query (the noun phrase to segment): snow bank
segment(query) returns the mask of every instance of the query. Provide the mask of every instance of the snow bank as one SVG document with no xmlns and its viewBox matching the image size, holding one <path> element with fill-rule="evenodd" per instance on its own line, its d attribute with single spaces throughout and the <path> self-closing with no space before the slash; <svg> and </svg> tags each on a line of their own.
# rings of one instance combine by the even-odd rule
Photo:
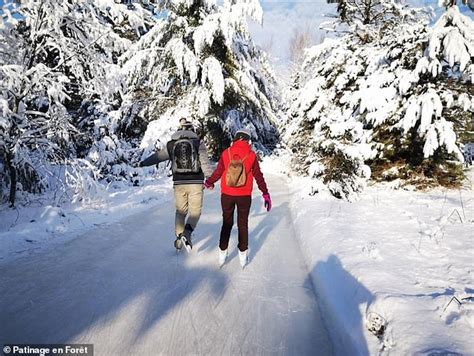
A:
<svg viewBox="0 0 474 356">
<path fill-rule="evenodd" d="M 381 351 L 390 351 L 396 354 L 422 354 L 432 352 L 470 354 L 474 346 L 470 335 L 474 326 L 474 281 L 472 275 L 474 250 L 472 231 L 474 219 L 472 190 L 451 191 L 441 190 L 423 193 L 389 189 L 381 186 L 370 187 L 358 202 L 350 203 L 334 199 L 324 192 L 314 196 L 308 196 L 306 190 L 309 185 L 307 181 L 296 180 L 292 183 L 294 191 L 291 205 L 301 245 L 311 271 L 313 281 L 322 302 L 326 320 L 333 334 L 336 350 L 342 354 L 376 354 Z M 378 336 L 371 334 L 369 328 Z"/>
<path fill-rule="evenodd" d="M 403 355 L 424 354 L 472 354 L 474 346 L 471 336 L 474 325 L 474 280 L 472 276 L 474 251 L 473 232 L 474 216 L 472 186 L 458 190 L 435 190 L 424 193 L 404 190 L 393 190 L 389 186 L 377 185 L 369 187 L 357 202 L 351 203 L 333 198 L 323 185 L 314 187 L 311 180 L 304 178 L 292 178 L 290 182 L 292 197 L 290 204 L 297 235 L 319 299 L 327 327 L 331 332 L 336 353 L 346 355 L 389 354 Z M 264 172 L 279 170 L 274 162 L 264 162 Z"/>
<path fill-rule="evenodd" d="M 172 187 L 171 180 L 164 176 L 154 176 L 142 177 L 138 174 L 137 179 L 141 181 L 140 186 L 132 186 L 119 182 L 115 182 L 106 187 L 97 199 L 86 204 L 67 204 L 60 206 L 47 205 L 54 200 L 50 197 L 43 197 L 33 196 L 33 200 L 24 206 L 20 206 L 13 210 L 4 205 L 0 209 L 0 264 L 10 262 L 20 257 L 28 256 L 39 251 L 45 250 L 59 243 L 63 243 L 84 234 L 98 226 L 112 225 L 127 216 L 147 210 L 153 210 L 156 205 L 162 204 L 173 196 L 169 193 Z"/>
</svg>

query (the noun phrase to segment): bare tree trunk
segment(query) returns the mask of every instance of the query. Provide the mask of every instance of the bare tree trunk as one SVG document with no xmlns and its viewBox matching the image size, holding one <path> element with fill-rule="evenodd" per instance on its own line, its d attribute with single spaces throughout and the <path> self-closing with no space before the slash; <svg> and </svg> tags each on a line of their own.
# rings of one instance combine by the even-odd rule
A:
<svg viewBox="0 0 474 356">
<path fill-rule="evenodd" d="M 13 164 L 12 162 L 13 156 L 9 150 L 6 155 L 6 163 L 10 176 L 10 190 L 9 197 L 10 207 L 14 207 L 15 202 L 16 198 L 17 178 L 17 174 L 16 169 Z"/>
<path fill-rule="evenodd" d="M 9 199 L 10 207 L 14 207 L 15 205 L 17 186 L 17 172 L 16 168 L 13 163 L 14 157 L 12 150 L 14 146 L 13 144 L 7 144 L 5 148 L 6 152 L 5 151 L 6 165 L 7 169 L 9 173 L 10 179 L 10 186 Z M 20 98 L 16 97 L 14 99 L 14 106 L 12 111 L 16 114 L 18 114 L 20 102 Z M 10 137 L 16 137 L 15 131 L 17 131 L 16 123 L 13 119 L 13 124 L 10 130 Z M 20 87 L 23 88 L 23 85 Z"/>
<path fill-rule="evenodd" d="M 366 25 L 371 23 L 372 21 L 372 1 L 370 0 L 368 0 L 364 2 L 364 19 L 363 23 Z"/>
</svg>

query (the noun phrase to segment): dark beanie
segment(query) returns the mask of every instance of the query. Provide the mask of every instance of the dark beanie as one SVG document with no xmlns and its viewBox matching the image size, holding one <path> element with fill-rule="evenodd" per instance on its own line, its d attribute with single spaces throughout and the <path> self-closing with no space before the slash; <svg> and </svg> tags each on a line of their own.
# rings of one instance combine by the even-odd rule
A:
<svg viewBox="0 0 474 356">
<path fill-rule="evenodd" d="M 185 118 L 181 118 L 179 122 L 180 124 L 181 129 L 186 130 L 192 130 L 194 128 L 192 123 Z"/>
</svg>

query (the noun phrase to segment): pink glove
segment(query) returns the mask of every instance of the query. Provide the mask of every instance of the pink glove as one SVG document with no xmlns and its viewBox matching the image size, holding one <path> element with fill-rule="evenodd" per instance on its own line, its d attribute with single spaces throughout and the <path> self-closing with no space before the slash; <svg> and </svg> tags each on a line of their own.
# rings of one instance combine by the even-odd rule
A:
<svg viewBox="0 0 474 356">
<path fill-rule="evenodd" d="M 207 189 L 212 190 L 214 188 L 214 184 L 208 182 L 208 180 L 206 179 L 203 184 L 205 185 L 203 186 Z"/>
<path fill-rule="evenodd" d="M 270 197 L 269 193 L 265 194 L 263 194 L 264 204 L 264 205 L 268 212 L 271 210 L 272 206 L 272 201 Z"/>
</svg>

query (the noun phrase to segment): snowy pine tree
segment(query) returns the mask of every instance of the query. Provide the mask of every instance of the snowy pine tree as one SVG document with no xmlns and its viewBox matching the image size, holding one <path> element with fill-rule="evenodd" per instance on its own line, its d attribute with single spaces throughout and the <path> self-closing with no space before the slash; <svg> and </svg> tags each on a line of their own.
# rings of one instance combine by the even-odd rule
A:
<svg viewBox="0 0 474 356">
<path fill-rule="evenodd" d="M 462 161 L 456 128 L 465 126 L 466 118 L 472 114 L 472 81 L 470 77 L 472 61 L 472 21 L 459 13 L 456 8 L 452 8 L 439 21 L 430 34 L 421 17 L 418 21 L 412 9 L 400 17 L 398 25 L 387 27 L 381 32 L 367 25 L 361 37 L 360 25 L 352 26 L 353 33 L 334 39 L 328 39 L 324 43 L 309 50 L 298 81 L 292 93 L 293 99 L 289 121 L 285 126 L 284 139 L 295 154 L 295 165 L 298 170 L 322 180 L 336 196 L 353 199 L 362 188 L 370 174 L 377 179 L 403 178 L 418 184 L 454 184 L 461 178 L 459 166 L 451 160 Z M 292 136 L 303 135 L 303 141 L 293 141 Z M 451 85 L 450 96 L 444 89 L 447 85 Z M 396 24 L 390 17 L 388 23 Z"/>
<path fill-rule="evenodd" d="M 59 165 L 68 166 L 75 155 L 75 145 L 79 132 L 73 124 L 72 114 L 80 105 L 83 99 L 101 95 L 108 88 L 104 80 L 109 62 L 113 64 L 114 56 L 124 50 L 126 42 L 114 32 L 111 20 L 123 10 L 113 0 L 91 1 L 61 1 L 55 0 L 35 1 L 31 0 L 12 5 L 10 1 L 2 6 L 5 20 L 0 24 L 0 147 L 3 175 L 10 187 L 9 200 L 13 206 L 17 188 L 29 191 L 43 190 L 52 184 L 51 176 L 55 176 L 62 181 L 66 180 L 64 173 L 58 173 Z M 14 5 L 15 16 L 10 16 Z"/>
<path fill-rule="evenodd" d="M 414 60 L 396 71 L 398 84 L 397 97 L 400 102 L 399 106 L 392 111 L 392 119 L 386 121 L 386 126 L 378 125 L 374 134 L 375 141 L 381 143 L 378 158 L 371 163 L 377 171 L 375 178 L 379 179 L 394 178 L 404 178 L 416 184 L 427 185 L 439 184 L 450 186 L 459 184 L 463 177 L 462 166 L 463 134 L 472 122 L 474 107 L 473 85 L 474 27 L 472 20 L 459 13 L 458 7 L 451 7 L 440 18 L 422 44 L 423 51 L 416 51 Z M 389 128 L 392 145 L 382 144 Z M 463 137 L 467 142 L 470 137 Z"/>
<path fill-rule="evenodd" d="M 109 60 L 97 65 L 102 66 L 103 73 L 100 77 L 100 84 L 96 86 L 97 94 L 82 97 L 81 106 L 74 116 L 75 124 L 82 133 L 77 139 L 78 156 L 87 159 L 98 171 L 97 178 L 109 181 L 117 179 L 122 180 L 128 180 L 135 170 L 130 166 L 130 160 L 135 161 L 136 149 L 138 142 L 136 135 L 128 135 L 122 131 L 119 124 L 122 113 L 120 109 L 124 99 L 124 88 L 126 81 L 126 75 L 120 66 L 119 59 L 125 53 L 145 34 L 157 23 L 156 11 L 157 7 L 148 1 L 120 1 L 105 0 L 98 2 L 91 1 L 91 5 L 96 11 L 96 18 L 101 22 L 106 22 L 108 31 L 112 34 L 105 46 L 111 53 Z"/>
<path fill-rule="evenodd" d="M 354 199 L 357 192 L 361 190 L 368 175 L 368 167 L 364 166 L 365 152 L 370 151 L 362 124 L 353 113 L 353 108 L 340 102 L 344 87 L 353 85 L 356 78 L 363 73 L 364 67 L 361 59 L 357 54 L 361 51 L 353 47 L 350 36 L 342 39 L 327 39 L 320 45 L 311 48 L 302 67 L 298 82 L 294 83 L 294 89 L 290 92 L 292 102 L 288 115 L 288 122 L 283 124 L 283 139 L 293 153 L 295 168 L 299 172 L 321 180 L 326 184 L 335 196 Z"/>
<path fill-rule="evenodd" d="M 263 13 L 257 1 L 225 1 L 223 6 L 216 5 L 214 1 L 197 0 L 189 1 L 174 0 L 167 2 L 168 15 L 124 55 L 120 60 L 127 77 L 126 93 L 122 107 L 121 131 L 135 137 L 149 124 L 143 142 L 144 148 L 153 148 L 157 139 L 165 139 L 171 130 L 176 129 L 179 118 L 186 117 L 200 124 L 200 128 L 207 141 L 211 153 L 216 156 L 227 146 L 233 133 L 241 127 L 249 128 L 255 141 L 260 149 L 275 144 L 277 136 L 275 126 L 277 105 L 275 96 L 273 75 L 265 55 L 253 45 L 247 27 L 247 16 L 260 20 Z"/>
</svg>

